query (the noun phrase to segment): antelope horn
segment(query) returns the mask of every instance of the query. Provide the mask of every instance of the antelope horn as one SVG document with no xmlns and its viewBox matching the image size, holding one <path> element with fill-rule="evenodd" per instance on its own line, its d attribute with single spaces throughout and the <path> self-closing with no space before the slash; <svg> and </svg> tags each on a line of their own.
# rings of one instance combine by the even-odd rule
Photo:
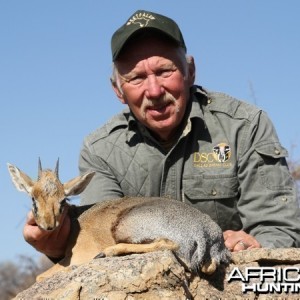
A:
<svg viewBox="0 0 300 300">
<path fill-rule="evenodd" d="M 59 159 L 58 157 L 55 168 L 55 173 L 58 179 L 59 177 Z"/>
<path fill-rule="evenodd" d="M 42 166 L 40 158 L 39 157 L 38 164 L 38 179 L 36 180 L 39 180 L 41 176 L 42 170 Z"/>
</svg>

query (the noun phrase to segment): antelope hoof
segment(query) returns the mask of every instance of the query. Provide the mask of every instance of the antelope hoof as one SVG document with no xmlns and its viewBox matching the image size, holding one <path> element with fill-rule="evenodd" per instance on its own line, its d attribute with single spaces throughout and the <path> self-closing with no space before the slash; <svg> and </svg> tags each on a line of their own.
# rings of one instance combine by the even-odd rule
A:
<svg viewBox="0 0 300 300">
<path fill-rule="evenodd" d="M 96 255 L 93 259 L 104 258 L 106 257 L 106 254 L 104 252 L 100 252 L 100 253 Z"/>
<path fill-rule="evenodd" d="M 209 262 L 207 262 L 201 267 L 201 271 L 206 274 L 209 275 L 213 274 L 216 270 L 217 268 L 217 264 L 215 259 L 213 259 Z"/>
</svg>

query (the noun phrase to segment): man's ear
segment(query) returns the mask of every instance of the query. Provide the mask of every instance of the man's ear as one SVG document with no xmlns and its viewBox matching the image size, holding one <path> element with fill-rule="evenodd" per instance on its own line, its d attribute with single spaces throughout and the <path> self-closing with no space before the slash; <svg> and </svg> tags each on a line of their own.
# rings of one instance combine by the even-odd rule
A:
<svg viewBox="0 0 300 300">
<path fill-rule="evenodd" d="M 116 95 L 119 99 L 122 104 L 127 104 L 127 101 L 125 100 L 123 92 L 117 84 L 112 78 L 111 81 L 112 87 Z"/>
<path fill-rule="evenodd" d="M 188 78 L 189 86 L 192 86 L 193 85 L 195 81 L 195 77 L 196 69 L 193 56 L 189 56 L 187 57 L 188 69 Z"/>
</svg>

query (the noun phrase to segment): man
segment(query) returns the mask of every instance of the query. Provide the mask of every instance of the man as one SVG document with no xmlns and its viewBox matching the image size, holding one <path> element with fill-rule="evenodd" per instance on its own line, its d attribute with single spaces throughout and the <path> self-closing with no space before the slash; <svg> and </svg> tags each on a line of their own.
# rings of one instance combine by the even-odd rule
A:
<svg viewBox="0 0 300 300">
<path fill-rule="evenodd" d="M 278 140 L 274 127 L 264 112 L 251 105 L 242 102 L 223 94 L 210 92 L 199 86 L 194 85 L 195 69 L 193 58 L 186 55 L 186 46 L 180 30 L 174 21 L 164 16 L 152 12 L 138 11 L 112 36 L 112 55 L 114 66 L 112 81 L 113 88 L 120 101 L 129 107 L 86 138 L 81 152 L 79 166 L 81 173 L 92 169 L 97 172 L 92 181 L 82 196 L 82 205 L 99 201 L 126 196 L 153 196 L 170 197 L 190 204 L 208 214 L 220 225 L 224 233 L 225 245 L 232 251 L 236 251 L 261 247 L 298 247 L 300 243 L 300 231 L 299 212 L 292 178 L 289 173 L 285 158 L 287 153 Z M 24 228 L 24 238 L 38 250 L 55 259 L 63 256 L 70 228 L 70 220 L 65 213 L 62 225 L 57 231 L 50 233 L 41 231 L 30 216 Z"/>
</svg>

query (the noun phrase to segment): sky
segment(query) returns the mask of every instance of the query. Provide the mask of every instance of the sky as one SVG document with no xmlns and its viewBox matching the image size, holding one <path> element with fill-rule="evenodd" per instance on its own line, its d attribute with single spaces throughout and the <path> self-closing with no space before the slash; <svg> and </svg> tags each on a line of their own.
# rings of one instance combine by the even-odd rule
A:
<svg viewBox="0 0 300 300">
<path fill-rule="evenodd" d="M 1 242 L 0 261 L 15 260 L 19 254 L 38 258 L 40 254 L 24 241 L 22 231 L 26 216 L 31 207 L 31 200 L 27 195 L 16 190 L 7 171 L 7 162 L 14 164 L 35 180 L 40 156 L 44 168 L 54 168 L 57 158 L 60 158 L 60 178 L 64 182 L 78 175 L 78 158 L 83 138 L 125 107 L 115 97 L 110 85 L 111 63 L 110 43 L 111 35 L 139 8 L 170 16 L 179 24 L 185 39 L 189 54 L 194 56 L 197 70 L 196 83 L 209 90 L 220 91 L 258 106 L 268 113 L 274 124 L 282 144 L 290 153 L 289 161 L 300 161 L 300 128 L 298 124 L 300 112 L 300 33 L 300 0 L 281 1 L 277 0 L 205 0 L 165 1 L 145 0 L 83 0 L 0 0 L 0 199 L 2 207 L 0 211 L 0 228 Z"/>
</svg>

